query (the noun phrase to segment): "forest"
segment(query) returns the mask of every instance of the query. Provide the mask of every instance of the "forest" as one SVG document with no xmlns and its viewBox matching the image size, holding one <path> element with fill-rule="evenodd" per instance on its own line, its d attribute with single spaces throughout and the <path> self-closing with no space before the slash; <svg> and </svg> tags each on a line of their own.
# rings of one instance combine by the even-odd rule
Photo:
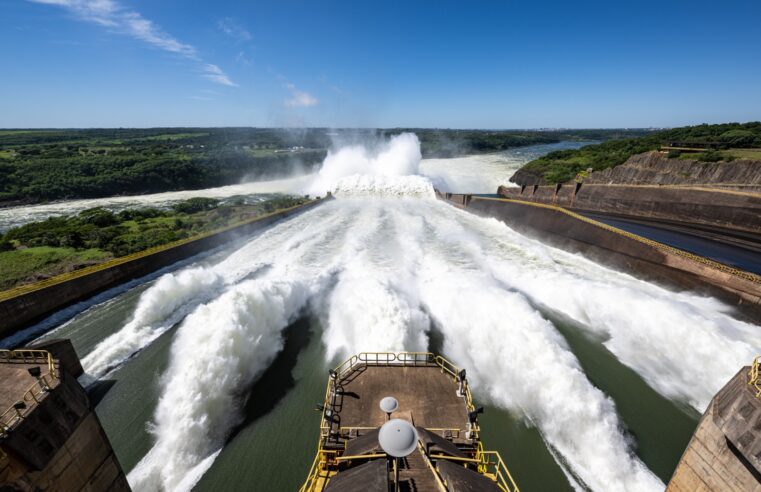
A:
<svg viewBox="0 0 761 492">
<path fill-rule="evenodd" d="M 150 129 L 22 130 L 0 130 L 0 207 L 66 199 L 129 195 L 204 188 L 286 176 L 296 173 L 315 171 L 331 147 L 346 142 L 365 142 L 409 131 L 415 132 L 420 139 L 423 157 L 449 157 L 466 154 L 501 151 L 514 147 L 570 140 L 607 140 L 647 134 L 647 130 L 452 130 L 398 128 L 385 130 L 359 129 L 184 128 L 156 128 Z"/>
</svg>

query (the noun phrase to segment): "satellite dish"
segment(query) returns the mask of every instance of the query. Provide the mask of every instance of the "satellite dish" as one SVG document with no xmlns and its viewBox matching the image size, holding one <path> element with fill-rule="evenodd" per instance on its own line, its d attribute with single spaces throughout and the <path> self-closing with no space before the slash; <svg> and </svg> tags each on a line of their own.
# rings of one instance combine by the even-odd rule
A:
<svg viewBox="0 0 761 492">
<path fill-rule="evenodd" d="M 398 401 L 394 397 L 388 396 L 383 398 L 380 402 L 380 407 L 383 412 L 390 414 L 397 410 L 399 406 Z"/>
<path fill-rule="evenodd" d="M 378 439 L 381 448 L 390 456 L 399 458 L 407 456 L 414 451 L 417 446 L 418 440 L 418 435 L 414 426 L 405 420 L 397 419 L 392 419 L 385 423 L 380 429 Z"/>
</svg>

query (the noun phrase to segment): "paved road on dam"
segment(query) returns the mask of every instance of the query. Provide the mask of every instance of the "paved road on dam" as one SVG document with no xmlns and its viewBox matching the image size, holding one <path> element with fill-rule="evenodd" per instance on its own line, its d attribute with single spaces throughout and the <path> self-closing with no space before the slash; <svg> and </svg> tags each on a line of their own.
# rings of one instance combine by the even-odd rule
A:
<svg viewBox="0 0 761 492">
<path fill-rule="evenodd" d="M 707 226 L 702 226 L 643 218 L 635 218 L 592 212 L 576 212 L 598 221 L 647 238 L 753 273 L 761 274 L 761 236 L 735 232 Z"/>
</svg>

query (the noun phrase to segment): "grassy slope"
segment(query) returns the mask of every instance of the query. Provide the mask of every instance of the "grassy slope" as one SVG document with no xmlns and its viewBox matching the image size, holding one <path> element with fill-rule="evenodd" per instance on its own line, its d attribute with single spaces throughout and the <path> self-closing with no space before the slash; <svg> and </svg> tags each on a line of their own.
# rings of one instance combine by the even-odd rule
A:
<svg viewBox="0 0 761 492">
<path fill-rule="evenodd" d="M 11 288 L 19 284 L 41 279 L 70 271 L 89 265 L 102 262 L 113 257 L 110 253 L 97 249 L 76 250 L 72 248 L 66 248 L 42 246 L 9 251 L 0 253 L 0 290 Z"/>
</svg>

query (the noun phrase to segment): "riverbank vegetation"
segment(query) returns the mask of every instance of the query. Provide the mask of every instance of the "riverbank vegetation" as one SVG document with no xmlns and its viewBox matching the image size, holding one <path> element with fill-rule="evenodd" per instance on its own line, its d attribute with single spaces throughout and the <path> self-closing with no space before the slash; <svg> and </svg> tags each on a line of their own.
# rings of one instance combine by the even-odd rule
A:
<svg viewBox="0 0 761 492">
<path fill-rule="evenodd" d="M 332 145 L 344 142 L 365 143 L 377 138 L 412 131 L 420 137 L 422 154 L 427 157 L 448 157 L 472 153 L 501 151 L 513 147 L 570 140 L 603 140 L 641 135 L 645 130 L 496 131 L 407 129 L 367 130 L 224 128 L 159 128 L 151 129 L 23 130 L 0 130 L 0 206 L 5 206 L 75 198 L 91 198 L 197 189 L 234 184 L 244 181 L 277 178 L 316 170 Z"/>
<path fill-rule="evenodd" d="M 623 163 L 633 155 L 670 146 L 687 148 L 691 147 L 706 148 L 705 152 L 686 153 L 676 150 L 669 157 L 701 160 L 705 162 L 729 161 L 738 158 L 758 158 L 761 141 L 761 121 L 742 124 L 735 123 L 712 125 L 702 125 L 665 130 L 640 137 L 608 141 L 597 145 L 586 146 L 576 150 L 567 150 L 550 153 L 527 164 L 518 171 L 512 180 L 520 183 L 541 181 L 554 184 L 571 180 L 580 172 L 590 168 L 597 171 L 616 166 Z"/>
<path fill-rule="evenodd" d="M 259 215 L 294 206 L 305 202 L 304 197 L 277 196 L 254 204 L 245 204 L 242 199 L 233 198 L 223 203 L 217 200 L 206 198 L 194 198 L 174 204 L 170 209 L 145 208 L 124 210 L 116 213 L 100 207 L 86 210 L 73 217 L 53 217 L 46 220 L 27 224 L 10 230 L 0 236 L 0 290 L 2 290 L 106 261 L 113 258 L 127 255 L 243 222 Z"/>
</svg>

